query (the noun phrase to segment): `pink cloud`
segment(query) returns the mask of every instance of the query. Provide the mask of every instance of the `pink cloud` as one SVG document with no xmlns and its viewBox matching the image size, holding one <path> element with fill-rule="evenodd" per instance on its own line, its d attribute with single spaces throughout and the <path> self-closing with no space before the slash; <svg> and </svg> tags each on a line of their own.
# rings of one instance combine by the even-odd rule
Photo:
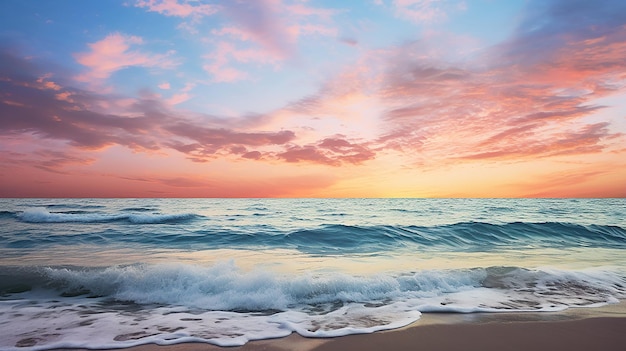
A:
<svg viewBox="0 0 626 351">
<path fill-rule="evenodd" d="M 484 160 L 518 160 L 598 153 L 614 148 L 622 139 L 609 122 L 594 122 L 590 117 L 609 107 L 596 104 L 597 98 L 626 93 L 626 27 L 623 22 L 608 23 L 601 14 L 607 9 L 598 9 L 591 5 L 577 4 L 589 20 L 588 26 L 582 29 L 569 18 L 546 19 L 538 18 L 527 24 L 536 31 L 526 32 L 520 29 L 515 36 L 505 43 L 475 54 L 473 59 L 461 63 L 450 60 L 446 53 L 438 54 L 432 47 L 442 47 L 441 38 L 428 38 L 383 50 L 373 51 L 329 81 L 316 93 L 291 104 L 287 109 L 299 115 L 327 117 L 333 106 L 344 104 L 348 96 L 366 96 L 368 101 L 377 101 L 381 111 L 378 137 L 366 142 L 368 149 L 377 152 L 391 150 L 410 156 L 419 164 L 440 164 Z M 309 160 L 330 164 L 339 164 L 316 145 L 290 149 L 283 157 L 290 162 Z M 553 11 L 549 9 L 540 16 L 576 16 L 566 11 Z M 398 5 L 415 5 L 419 2 L 397 2 Z M 568 2 L 557 2 L 555 6 L 567 6 Z M 547 27 L 537 27 L 537 23 L 543 23 Z"/>
<path fill-rule="evenodd" d="M 519 131 L 525 129 L 537 131 L 535 126 L 530 126 L 513 129 L 507 131 L 508 137 L 500 142 L 495 142 L 491 140 L 482 143 L 482 148 L 476 147 L 471 154 L 459 158 L 466 159 L 476 160 L 485 159 L 513 159 L 517 160 L 530 157 L 534 158 L 567 155 L 575 155 L 593 153 L 602 151 L 604 147 L 602 144 L 603 139 L 616 137 L 607 130 L 607 123 L 596 123 L 598 124 L 587 125 L 577 130 L 556 132 L 552 134 L 553 138 L 549 140 L 542 138 L 538 139 L 536 135 Z M 497 138 L 503 138 L 502 133 Z"/>
<path fill-rule="evenodd" d="M 69 174 L 67 168 L 73 166 L 84 166 L 89 165 L 95 162 L 95 158 L 83 156 L 74 152 L 45 149 L 39 149 L 28 153 L 5 151 L 0 150 L 0 165 L 6 168 L 10 167 L 13 168 L 31 167 L 48 172 L 59 174 Z"/>
<path fill-rule="evenodd" d="M 112 74 L 117 71 L 125 68 L 134 66 L 143 67 L 157 67 L 167 69 L 175 67 L 178 63 L 171 58 L 169 54 L 153 54 L 131 49 L 131 47 L 143 44 L 143 39 L 136 36 L 129 36 L 118 33 L 113 33 L 101 40 L 93 43 L 88 44 L 91 51 L 73 54 L 77 62 L 89 69 L 89 71 L 76 77 L 77 80 L 85 82 L 107 79 Z"/>
<path fill-rule="evenodd" d="M 179 93 L 173 95 L 164 101 L 170 106 L 172 106 L 180 104 L 192 98 L 193 96 L 190 92 L 195 86 L 195 84 L 191 83 L 187 83 L 180 91 Z M 168 89 L 170 88 L 168 82 Z"/>
<path fill-rule="evenodd" d="M 198 197 L 242 198 L 259 197 L 280 197 L 284 196 L 295 197 L 305 197 L 314 195 L 318 191 L 332 185 L 337 181 L 336 177 L 326 174 L 311 174 L 299 175 L 271 176 L 260 174 L 253 178 L 241 178 L 237 176 L 220 177 L 219 175 L 209 178 L 205 176 L 201 177 L 191 175 L 170 177 L 156 176 L 150 174 L 138 177 L 123 177 L 117 178 L 129 184 L 127 186 L 135 189 L 139 186 L 144 194 L 155 196 Z M 121 196 L 127 196 L 127 193 L 120 192 Z"/>
<path fill-rule="evenodd" d="M 56 83 L 52 81 L 48 80 L 53 76 L 51 74 L 47 74 L 38 78 L 37 81 L 43 89 L 48 89 L 57 91 L 62 89 L 62 87 Z"/>
<path fill-rule="evenodd" d="M 207 72 L 212 75 L 212 81 L 218 83 L 226 83 L 235 82 L 248 79 L 249 77 L 248 73 L 234 68 L 220 65 L 216 63 L 207 64 L 202 67 Z"/>
<path fill-rule="evenodd" d="M 217 43 L 215 50 L 204 57 L 210 61 L 202 67 L 207 73 L 211 74 L 214 82 L 233 82 L 248 79 L 250 74 L 232 66 L 233 62 L 240 63 L 256 62 L 269 63 L 276 62 L 275 58 L 263 51 L 256 49 L 238 49 L 233 43 L 225 41 L 221 41 Z"/>
<path fill-rule="evenodd" d="M 314 146 L 292 146 L 285 151 L 276 155 L 281 159 L 285 160 L 286 162 L 293 163 L 303 162 L 302 161 L 321 164 L 333 166 L 337 166 L 341 165 L 341 162 L 328 157 L 323 152 L 319 150 Z"/>
<path fill-rule="evenodd" d="M 234 146 L 255 147 L 282 145 L 295 139 L 295 135 L 292 131 L 264 132 L 241 132 L 225 128 L 208 128 L 211 116 L 207 116 L 199 123 L 173 112 L 166 102 L 157 95 L 151 94 L 139 99 L 121 103 L 115 98 L 66 87 L 61 91 L 42 87 L 37 76 L 38 67 L 34 65 L 26 67 L 24 71 L 15 69 L 23 63 L 7 52 L 0 52 L 1 71 L 0 76 L 8 77 L 0 82 L 1 91 L 10 91 L 12 100 L 9 104 L 0 98 L 0 114 L 7 117 L 0 119 L 0 134 L 18 135 L 24 133 L 46 139 L 65 141 L 71 146 L 86 150 L 95 151 L 113 145 L 119 145 L 138 151 L 156 151 L 165 148 L 172 148 L 200 161 L 215 157 L 219 152 L 222 156 L 232 154 L 229 150 Z M 187 94 L 194 86 L 188 84 L 181 90 L 181 94 Z M 107 113 L 96 107 L 102 105 L 109 106 Z M 189 96 L 180 97 L 175 95 L 171 98 L 181 101 Z M 111 113 L 112 108 L 121 110 L 119 114 Z M 33 77 L 29 77 L 21 72 L 32 72 Z M 247 158 L 254 159 L 256 154 L 248 154 Z M 219 119 L 215 119 L 215 124 L 221 124 Z"/>
<path fill-rule="evenodd" d="M 166 127 L 166 130 L 176 136 L 186 139 L 188 141 L 181 141 L 177 139 L 169 142 L 168 147 L 175 149 L 197 159 L 201 159 L 214 157 L 218 152 L 223 151 L 231 153 L 235 145 L 240 147 L 234 149 L 236 153 L 241 153 L 246 146 L 284 145 L 295 138 L 295 134 L 291 131 L 269 132 L 241 132 L 225 129 L 208 128 L 181 121 Z"/>
<path fill-rule="evenodd" d="M 210 60 L 204 67 L 205 71 L 211 74 L 216 82 L 232 82 L 249 78 L 249 74 L 243 69 L 234 67 L 233 63 L 240 64 L 251 63 L 270 64 L 275 65 L 297 55 L 296 49 L 299 39 L 304 36 L 312 35 L 337 36 L 337 29 L 328 24 L 332 15 L 340 12 L 339 10 L 309 7 L 302 4 L 288 5 L 283 4 L 281 0 L 260 0 L 247 2 L 223 2 L 224 12 L 230 18 L 232 22 L 219 29 L 212 30 L 211 34 L 215 37 L 220 37 L 212 53 L 205 56 Z M 321 23 L 310 18 L 321 18 Z M 211 42 L 216 38 L 210 38 Z"/>
<path fill-rule="evenodd" d="M 242 154 L 242 156 L 243 158 L 257 160 L 261 159 L 262 155 L 261 152 L 257 151 L 252 151 Z"/>
<path fill-rule="evenodd" d="M 243 29 L 237 27 L 231 26 L 226 26 L 218 30 L 214 28 L 210 33 L 216 36 L 229 36 L 235 39 L 243 41 L 247 41 L 252 40 L 252 34 L 247 31 Z"/>
<path fill-rule="evenodd" d="M 330 20 L 332 16 L 336 15 L 345 11 L 342 10 L 325 8 L 318 8 L 306 5 L 302 3 L 297 3 L 295 4 L 286 6 L 287 11 L 291 14 L 299 16 L 318 16 L 328 20 Z"/>
<path fill-rule="evenodd" d="M 192 97 L 190 94 L 186 93 L 182 93 L 178 94 L 175 94 L 166 100 L 167 104 L 171 106 L 180 104 L 188 100 Z"/>
<path fill-rule="evenodd" d="M 293 43 L 289 37 L 285 35 L 283 28 L 287 27 L 285 20 L 280 15 L 282 8 L 282 4 L 280 0 L 258 0 L 249 2 L 228 2 L 224 3 L 225 11 L 230 16 L 240 29 L 246 32 L 248 36 L 274 56 L 280 58 L 284 58 L 290 56 L 293 51 Z"/>
<path fill-rule="evenodd" d="M 315 163 L 333 166 L 340 166 L 347 163 L 357 165 L 375 158 L 375 153 L 364 145 L 351 143 L 344 139 L 337 137 L 332 138 L 327 138 L 322 140 L 316 144 L 301 146 L 294 145 L 290 146 L 285 151 L 276 154 L 277 157 L 291 163 L 306 162 Z"/>
<path fill-rule="evenodd" d="M 137 0 L 135 4 L 136 7 L 147 8 L 148 11 L 155 12 L 168 16 L 182 17 L 183 18 L 193 16 L 199 17 L 211 15 L 218 11 L 219 7 L 215 5 L 209 4 L 198 3 L 198 1 L 180 0 Z"/>
<path fill-rule="evenodd" d="M 431 23 L 447 19 L 449 11 L 455 11 L 464 10 L 466 6 L 464 1 L 452 0 L 393 0 L 391 5 L 396 16 L 419 24 Z M 382 6 L 382 1 L 377 3 Z"/>
<path fill-rule="evenodd" d="M 297 38 L 304 35 L 318 35 L 334 37 L 338 36 L 338 30 L 333 27 L 329 27 L 321 25 L 309 24 L 304 24 L 300 25 L 293 25 L 287 28 L 287 33 L 289 33 L 293 38 Z"/>
<path fill-rule="evenodd" d="M 247 72 L 238 69 L 230 66 L 230 57 L 237 51 L 232 44 L 225 42 L 220 42 L 217 46 L 214 52 L 204 57 L 209 60 L 209 63 L 203 65 L 203 69 L 212 76 L 212 80 L 217 83 L 226 82 L 234 82 L 247 79 L 249 76 Z"/>
</svg>

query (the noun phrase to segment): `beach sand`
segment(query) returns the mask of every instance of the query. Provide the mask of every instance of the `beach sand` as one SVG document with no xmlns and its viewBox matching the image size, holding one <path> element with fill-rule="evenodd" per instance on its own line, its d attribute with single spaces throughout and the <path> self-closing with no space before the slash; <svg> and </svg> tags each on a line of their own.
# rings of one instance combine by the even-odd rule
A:
<svg viewBox="0 0 626 351">
<path fill-rule="evenodd" d="M 402 330 L 395 333 L 385 333 L 364 335 L 360 337 L 350 336 L 334 340 L 314 349 L 316 351 L 351 350 L 457 350 L 508 351 L 519 350 L 531 351 L 564 350 L 570 351 L 581 350 L 626 350 L 626 318 L 593 318 L 571 321 L 547 322 L 516 322 L 442 325 L 432 325 Z"/>
<path fill-rule="evenodd" d="M 151 345 L 144 345 L 126 349 L 128 351 L 288 351 L 306 351 L 381 350 L 385 351 L 398 350 L 461 350 L 465 351 L 478 350 L 486 351 L 495 350 L 522 351 L 565 350 L 569 351 L 588 350 L 617 350 L 621 351 L 626 349 L 626 303 L 622 303 L 598 308 L 582 308 L 553 313 L 535 313 L 445 314 L 426 314 L 417 322 L 407 327 L 389 331 L 324 339 L 306 338 L 293 334 L 287 338 L 253 341 L 243 346 L 225 348 L 203 343 L 189 343 L 165 346 Z"/>
</svg>

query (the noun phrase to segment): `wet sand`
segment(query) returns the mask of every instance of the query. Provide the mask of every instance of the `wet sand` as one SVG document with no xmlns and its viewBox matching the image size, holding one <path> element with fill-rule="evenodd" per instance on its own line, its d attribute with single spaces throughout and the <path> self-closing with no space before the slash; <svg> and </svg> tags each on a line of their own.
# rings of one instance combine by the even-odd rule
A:
<svg viewBox="0 0 626 351">
<path fill-rule="evenodd" d="M 145 345 L 130 348 L 126 351 L 283 351 L 287 350 L 300 351 L 308 351 L 381 350 L 385 351 L 398 350 L 461 350 L 465 351 L 478 350 L 486 351 L 495 350 L 524 351 L 563 350 L 571 351 L 594 350 L 626 350 L 626 303 L 598 308 L 571 309 L 563 312 L 551 313 L 520 313 L 452 315 L 448 314 L 425 314 L 420 320 L 408 327 L 390 331 L 325 339 L 306 338 L 295 335 L 280 339 L 253 341 L 243 346 L 225 348 L 203 343 L 189 343 L 165 346 Z"/>
</svg>

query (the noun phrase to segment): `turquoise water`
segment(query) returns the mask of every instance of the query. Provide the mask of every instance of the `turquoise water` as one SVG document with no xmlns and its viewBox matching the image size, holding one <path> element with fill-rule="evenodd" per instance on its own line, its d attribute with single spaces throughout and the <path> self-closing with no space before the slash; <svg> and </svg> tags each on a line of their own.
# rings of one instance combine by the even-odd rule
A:
<svg viewBox="0 0 626 351">
<path fill-rule="evenodd" d="M 421 313 L 448 313 L 548 311 L 613 304 L 626 296 L 626 199 L 0 199 L 0 349 L 29 350 L 65 347 L 124 347 L 147 343 L 168 344 L 195 341 L 224 345 L 241 345 L 250 340 L 280 337 L 294 332 L 311 337 L 327 337 L 395 328 L 420 320 Z"/>
</svg>

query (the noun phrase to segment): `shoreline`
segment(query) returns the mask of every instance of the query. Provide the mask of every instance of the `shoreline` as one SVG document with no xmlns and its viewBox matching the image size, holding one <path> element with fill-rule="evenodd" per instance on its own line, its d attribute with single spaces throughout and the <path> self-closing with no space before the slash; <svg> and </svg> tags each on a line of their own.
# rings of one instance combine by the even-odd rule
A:
<svg viewBox="0 0 626 351">
<path fill-rule="evenodd" d="M 530 350 L 537 351 L 561 349 L 572 351 L 595 349 L 602 350 L 623 350 L 626 344 L 626 300 L 615 304 L 592 308 L 588 307 L 572 308 L 558 312 L 515 312 L 466 314 L 424 313 L 421 319 L 406 327 L 367 334 L 356 334 L 332 338 L 306 338 L 294 333 L 287 337 L 252 341 L 242 346 L 232 347 L 222 347 L 206 343 L 186 343 L 167 345 L 146 344 L 117 350 L 136 351 L 284 351 L 290 350 L 297 351 L 387 350 L 481 350 L 485 351 L 494 350 Z M 80 348 L 62 348 L 53 351 L 88 351 Z"/>
</svg>

